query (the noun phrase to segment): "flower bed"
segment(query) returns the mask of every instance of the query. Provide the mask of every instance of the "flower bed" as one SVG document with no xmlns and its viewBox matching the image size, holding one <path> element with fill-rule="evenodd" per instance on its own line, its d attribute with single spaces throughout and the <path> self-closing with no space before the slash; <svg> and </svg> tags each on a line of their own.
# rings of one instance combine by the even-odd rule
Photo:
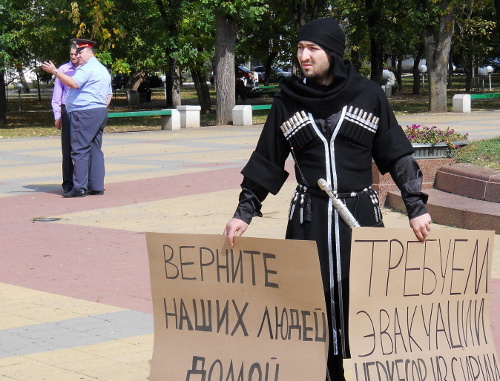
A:
<svg viewBox="0 0 500 381">
<path fill-rule="evenodd" d="M 434 145 L 440 143 L 446 143 L 451 148 L 456 148 L 453 142 L 460 142 L 467 141 L 468 137 L 468 133 L 460 133 L 448 127 L 446 130 L 442 130 L 435 126 L 431 127 L 413 124 L 415 125 L 405 127 L 404 131 L 411 143 L 422 143 Z"/>
<path fill-rule="evenodd" d="M 452 150 L 463 146 L 467 144 L 468 133 L 460 133 L 448 127 L 446 130 L 442 130 L 435 126 L 431 127 L 413 124 L 415 125 L 405 127 L 404 132 L 415 149 L 415 158 L 443 158 L 452 156 Z"/>
</svg>

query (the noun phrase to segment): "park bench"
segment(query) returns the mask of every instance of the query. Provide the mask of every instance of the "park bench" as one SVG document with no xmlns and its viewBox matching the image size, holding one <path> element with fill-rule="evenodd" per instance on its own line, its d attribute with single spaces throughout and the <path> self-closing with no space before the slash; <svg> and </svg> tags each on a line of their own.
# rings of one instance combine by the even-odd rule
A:
<svg viewBox="0 0 500 381">
<path fill-rule="evenodd" d="M 137 111 L 121 112 L 116 112 L 108 113 L 108 118 L 120 118 L 140 117 L 161 116 L 161 130 L 180 130 L 180 117 L 179 112 L 175 109 L 164 109 L 162 110 Z"/>
<path fill-rule="evenodd" d="M 271 103 L 266 105 L 237 105 L 233 107 L 232 113 L 233 121 L 233 125 L 242 126 L 249 126 L 253 124 L 253 111 L 264 110 L 269 110 L 271 107 Z"/>
<path fill-rule="evenodd" d="M 248 98 L 252 98 L 264 96 L 273 96 L 279 90 L 279 86 L 275 85 L 263 86 L 265 85 L 254 87 L 251 84 L 244 87 L 243 90 L 237 93 L 238 96 L 241 96 L 244 101 Z"/>
<path fill-rule="evenodd" d="M 201 106 L 182 105 L 177 107 L 177 109 L 148 110 L 144 111 L 138 111 L 116 112 L 108 113 L 108 118 L 139 117 L 161 116 L 161 130 L 178 130 L 181 128 L 185 128 L 200 127 L 200 114 Z"/>
<path fill-rule="evenodd" d="M 481 94 L 456 94 L 453 98 L 452 103 L 453 101 L 453 112 L 467 113 L 471 111 L 471 99 L 485 99 L 500 98 L 500 93 L 483 93 Z"/>
<path fill-rule="evenodd" d="M 254 91 L 255 93 L 260 95 L 265 94 L 273 95 L 279 90 L 279 86 L 273 85 L 266 86 L 262 85 L 264 86 L 258 86 Z"/>
</svg>

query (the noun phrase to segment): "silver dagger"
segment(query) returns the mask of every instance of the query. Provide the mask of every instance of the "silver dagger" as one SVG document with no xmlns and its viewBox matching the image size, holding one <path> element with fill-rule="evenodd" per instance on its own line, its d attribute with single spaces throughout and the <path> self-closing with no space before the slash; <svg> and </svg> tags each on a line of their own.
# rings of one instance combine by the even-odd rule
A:
<svg viewBox="0 0 500 381">
<path fill-rule="evenodd" d="M 360 225 L 356 219 L 348 209 L 345 204 L 340 201 L 333 193 L 330 186 L 326 180 L 321 178 L 318 180 L 318 184 L 321 189 L 326 192 L 328 196 L 332 199 L 333 206 L 344 221 L 350 228 L 356 227 L 360 227 Z"/>
</svg>

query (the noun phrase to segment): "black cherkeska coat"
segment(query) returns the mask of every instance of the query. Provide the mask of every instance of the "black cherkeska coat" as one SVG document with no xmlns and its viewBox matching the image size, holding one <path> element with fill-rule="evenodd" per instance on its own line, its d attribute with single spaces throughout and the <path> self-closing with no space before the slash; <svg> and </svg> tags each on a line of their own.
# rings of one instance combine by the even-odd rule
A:
<svg viewBox="0 0 500 381">
<path fill-rule="evenodd" d="M 299 185 L 291 201 L 286 238 L 292 239 L 313 240 L 317 243 L 322 276 L 332 330 L 330 334 L 334 352 L 339 351 L 344 357 L 348 356 L 347 331 L 348 283 L 351 231 L 332 206 L 331 200 L 317 185 L 318 179 L 325 179 L 344 202 L 362 226 L 383 226 L 376 193 L 370 188 L 372 181 L 372 158 L 382 173 L 390 172 L 401 190 L 410 218 L 426 213 L 424 205 L 427 196 L 421 193 L 421 173 L 412 156 L 413 149 L 396 119 L 380 86 L 358 74 L 349 62 L 345 60 L 343 68 L 337 70 L 334 83 L 328 87 L 319 86 L 312 82 L 294 77 L 281 81 L 281 90 L 276 96 L 255 150 L 242 172 L 244 176 L 240 201 L 235 216 L 249 223 L 253 216 L 259 216 L 262 202 L 269 193 L 277 194 L 289 174 L 284 170 L 285 162 L 291 153 L 295 161 L 295 175 Z"/>
</svg>

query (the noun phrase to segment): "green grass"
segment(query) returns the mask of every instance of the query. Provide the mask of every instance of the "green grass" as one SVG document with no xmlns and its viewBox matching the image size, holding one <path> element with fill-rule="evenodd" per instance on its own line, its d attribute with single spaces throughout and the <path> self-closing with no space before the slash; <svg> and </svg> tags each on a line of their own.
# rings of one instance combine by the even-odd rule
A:
<svg viewBox="0 0 500 381">
<path fill-rule="evenodd" d="M 495 138 L 471 142 L 466 146 L 459 149 L 455 150 L 454 155 L 459 163 L 465 163 L 500 170 L 500 136 Z"/>
<path fill-rule="evenodd" d="M 21 94 L 20 101 L 17 93 L 10 92 L 9 97 L 7 117 L 8 125 L 0 127 L 0 139 L 58 135 L 60 133 L 55 129 L 50 102 L 51 93 L 50 88 L 42 90 L 42 95 L 40 100 L 36 89 L 32 89 L 30 94 Z M 405 77 L 403 83 L 404 88 L 403 92 L 393 95 L 389 100 L 396 115 L 419 113 L 424 113 L 428 111 L 428 95 L 426 86 L 422 86 L 420 95 L 411 95 L 412 81 L 411 77 Z M 128 105 L 125 89 L 118 91 L 110 106 L 110 112 L 152 110 L 166 108 L 165 94 L 162 88 L 153 89 L 153 102 L 132 107 Z M 151 130 L 159 128 L 159 117 L 142 117 L 140 118 L 120 118 L 108 120 L 106 133 Z M 500 101 L 496 99 L 472 100 L 473 111 L 486 110 L 500 110 Z M 200 116 L 201 126 L 215 126 L 215 117 L 216 97 L 213 87 L 210 87 L 211 94 L 212 109 L 210 113 Z M 182 86 L 181 91 L 182 103 L 187 105 L 192 104 L 199 104 L 194 86 Z M 238 100 L 236 104 L 272 104 L 272 94 L 256 96 L 252 93 L 245 102 Z M 451 88 L 448 92 L 448 110 L 452 111 L 452 100 L 454 93 L 465 92 L 462 86 L 463 77 L 455 77 Z M 264 123 L 269 110 L 261 110 L 253 112 L 253 120 L 255 124 Z M 493 77 L 493 91 L 500 92 L 500 75 Z M 480 93 L 483 89 L 477 88 L 475 92 Z"/>
</svg>

